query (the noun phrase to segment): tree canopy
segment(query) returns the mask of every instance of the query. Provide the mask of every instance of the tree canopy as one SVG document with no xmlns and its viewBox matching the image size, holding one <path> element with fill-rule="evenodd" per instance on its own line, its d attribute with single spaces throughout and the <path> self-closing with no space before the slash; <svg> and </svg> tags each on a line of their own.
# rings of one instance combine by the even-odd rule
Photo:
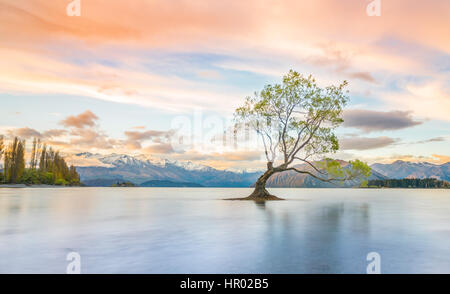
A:
<svg viewBox="0 0 450 294">
<path fill-rule="evenodd" d="M 0 182 L 18 184 L 18 183 L 31 184 L 66 185 L 80 185 L 80 177 L 73 165 L 69 167 L 59 152 L 47 147 L 46 144 L 41 144 L 40 140 L 34 138 L 28 168 L 26 168 L 25 153 L 25 141 L 15 137 L 9 145 L 4 146 L 3 137 L 0 137 L 0 160 L 3 155 L 4 164 L 3 165 L 3 171 L 0 175 Z"/>
<path fill-rule="evenodd" d="M 291 170 L 310 175 L 323 181 L 336 182 L 358 178 L 367 179 L 370 174 L 370 168 L 363 162 L 356 160 L 350 162 L 351 168 L 343 168 L 339 162 L 323 156 L 336 152 L 339 148 L 339 143 L 334 130 L 343 123 L 342 114 L 343 110 L 349 99 L 348 93 L 345 89 L 347 82 L 343 82 L 337 86 L 333 85 L 322 88 L 311 75 L 306 77 L 291 69 L 288 74 L 284 76 L 281 84 L 266 85 L 263 90 L 247 98 L 243 106 L 236 109 L 235 113 L 236 127 L 248 126 L 255 130 L 263 142 L 268 171 L 277 172 Z M 296 162 L 305 163 L 314 170 L 300 170 L 292 165 Z M 274 166 L 275 162 L 280 164 Z"/>
</svg>

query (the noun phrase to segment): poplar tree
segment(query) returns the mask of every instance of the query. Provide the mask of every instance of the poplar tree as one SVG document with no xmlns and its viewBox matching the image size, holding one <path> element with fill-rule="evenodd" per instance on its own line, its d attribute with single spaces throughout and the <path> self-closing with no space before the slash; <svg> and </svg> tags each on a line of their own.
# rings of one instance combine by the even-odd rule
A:
<svg viewBox="0 0 450 294">
<path fill-rule="evenodd" d="M 0 136 L 0 162 L 1 162 L 4 151 L 4 141 L 3 136 Z M 0 173 L 0 184 L 3 180 L 3 178 L 4 170 L 3 173 Z"/>
<path fill-rule="evenodd" d="M 0 137 L 0 154 L 3 158 L 4 162 L 3 182 L 10 183 L 40 184 L 59 185 L 80 185 L 80 177 L 73 165 L 69 167 L 63 158 L 57 150 L 53 150 L 50 146 L 48 149 L 46 144 L 42 145 L 40 139 L 34 138 L 29 163 L 29 168 L 26 168 L 25 155 L 25 141 L 15 137 L 9 145 L 5 148 L 3 137 Z"/>
<path fill-rule="evenodd" d="M 12 142 L 8 147 L 4 155 L 4 165 L 5 181 L 11 183 L 19 183 L 24 172 L 25 168 L 25 141 L 20 140 L 18 137 L 15 137 Z"/>
</svg>

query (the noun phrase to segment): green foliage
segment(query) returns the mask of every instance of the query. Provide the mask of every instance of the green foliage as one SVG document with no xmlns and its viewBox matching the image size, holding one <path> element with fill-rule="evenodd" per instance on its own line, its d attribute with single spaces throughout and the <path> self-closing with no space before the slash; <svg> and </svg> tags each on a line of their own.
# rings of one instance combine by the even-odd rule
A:
<svg viewBox="0 0 450 294">
<path fill-rule="evenodd" d="M 344 170 L 339 161 L 331 159 L 326 159 L 322 161 L 315 164 L 320 167 L 327 172 L 327 173 L 330 177 L 337 178 L 343 178 L 345 174 Z"/>
<path fill-rule="evenodd" d="M 16 137 L 6 149 L 4 153 L 4 175 L 0 178 L 5 183 L 45 184 L 52 185 L 80 185 L 80 178 L 74 166 L 68 167 L 63 157 L 60 156 L 59 152 L 47 147 L 44 143 L 43 147 L 38 139 L 34 139 L 29 164 L 29 168 L 25 168 L 25 141 L 20 140 Z M 1 152 L 3 152 L 3 138 L 0 141 Z"/>
<path fill-rule="evenodd" d="M 3 136 L 0 136 L 0 159 L 1 161 L 4 151 L 4 141 Z"/>
<path fill-rule="evenodd" d="M 4 141 L 3 136 L 0 136 L 0 160 L 1 160 L 4 153 Z M 4 178 L 4 173 L 2 172 L 0 172 L 0 183 L 3 182 Z"/>
<path fill-rule="evenodd" d="M 356 160 L 350 161 L 349 162 L 352 168 L 351 169 L 352 174 L 353 172 L 354 177 L 358 177 L 361 181 L 362 180 L 368 181 L 367 180 L 371 175 L 372 174 L 371 169 L 367 164 L 357 159 Z"/>
<path fill-rule="evenodd" d="M 357 159 L 349 162 L 347 166 L 342 166 L 338 160 L 328 158 L 320 162 L 316 162 L 316 166 L 322 170 L 324 170 L 328 176 L 327 179 L 332 179 L 342 184 L 347 180 L 358 180 L 361 182 L 361 186 L 367 186 L 369 178 L 371 174 L 371 168 L 365 163 Z"/>
<path fill-rule="evenodd" d="M 69 184 L 69 182 L 64 179 L 60 178 L 59 178 L 54 181 L 54 185 L 56 185 L 65 186 Z"/>
<path fill-rule="evenodd" d="M 25 141 L 19 140 L 16 136 L 14 139 L 8 146 L 4 153 L 4 181 L 8 183 L 19 183 L 25 169 L 25 162 L 24 158 L 25 150 Z"/>
<path fill-rule="evenodd" d="M 30 169 L 26 169 L 24 172 L 24 173 L 20 182 L 26 184 L 30 185 L 35 184 L 40 184 L 40 180 L 38 172 L 35 170 Z"/>
<path fill-rule="evenodd" d="M 50 185 L 54 183 L 54 178 L 53 173 L 49 172 L 42 172 L 41 175 L 42 183 Z"/>
<path fill-rule="evenodd" d="M 336 135 L 332 131 L 344 121 L 341 117 L 343 108 L 349 99 L 344 90 L 347 84 L 346 80 L 338 86 L 319 87 L 312 76 L 305 77 L 292 69 L 288 74 L 284 76 L 281 84 L 268 85 L 260 92 L 255 92 L 254 97 L 247 97 L 244 106 L 236 109 L 235 114 L 236 127 L 247 125 L 255 129 L 261 137 L 266 147 L 266 154 L 268 161 L 275 161 L 276 152 L 281 151 L 286 159 L 295 154 L 300 147 L 308 153 L 321 154 L 338 151 L 339 146 Z"/>
<path fill-rule="evenodd" d="M 268 163 L 268 170 L 271 174 L 289 169 L 302 173 L 310 174 L 320 180 L 341 182 L 347 180 L 359 179 L 363 182 L 371 175 L 370 166 L 358 160 L 351 161 L 348 168 L 343 168 L 337 160 L 328 159 L 311 162 L 309 158 L 318 158 L 339 150 L 339 143 L 334 130 L 343 123 L 342 115 L 343 109 L 349 100 L 346 89 L 347 82 L 322 88 L 318 86 L 315 79 L 311 75 L 306 77 L 291 69 L 288 74 L 284 76 L 281 84 L 266 85 L 262 91 L 254 93 L 253 97 L 247 97 L 243 106 L 236 109 L 235 114 L 235 132 L 242 127 L 252 127 L 261 138 L 265 148 L 265 153 Z M 314 171 L 301 171 L 291 166 L 295 159 L 308 164 Z M 281 162 L 278 166 L 272 165 L 276 161 Z"/>
</svg>

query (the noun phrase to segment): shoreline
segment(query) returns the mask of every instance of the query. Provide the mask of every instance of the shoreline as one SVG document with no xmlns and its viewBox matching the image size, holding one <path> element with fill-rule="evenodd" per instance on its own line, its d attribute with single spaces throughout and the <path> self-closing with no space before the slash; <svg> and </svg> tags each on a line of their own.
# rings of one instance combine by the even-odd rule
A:
<svg viewBox="0 0 450 294">
<path fill-rule="evenodd" d="M 0 189 L 3 188 L 249 188 L 249 189 L 253 187 L 176 187 L 170 186 L 166 187 L 162 186 L 158 187 L 142 187 L 138 186 L 132 187 L 115 187 L 93 186 L 74 186 L 52 185 L 40 184 L 36 185 L 16 184 L 0 184 Z M 413 189 L 434 190 L 447 190 L 450 188 L 425 188 L 391 187 L 354 187 L 342 188 L 336 188 L 339 189 L 364 189 L 368 190 L 387 189 Z M 273 187 L 273 189 L 337 189 L 335 188 L 318 188 L 296 187 Z M 229 200 L 242 200 L 240 199 L 226 199 Z"/>
<path fill-rule="evenodd" d="M 0 188 L 66 188 L 71 187 L 69 188 L 78 187 L 82 187 L 80 186 L 71 186 L 53 185 L 47 185 L 43 184 L 35 185 L 17 184 L 0 184 Z"/>
</svg>

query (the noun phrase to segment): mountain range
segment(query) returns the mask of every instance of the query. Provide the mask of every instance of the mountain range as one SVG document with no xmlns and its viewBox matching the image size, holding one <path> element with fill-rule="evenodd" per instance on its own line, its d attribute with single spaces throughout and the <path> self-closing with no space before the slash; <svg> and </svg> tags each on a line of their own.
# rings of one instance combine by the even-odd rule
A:
<svg viewBox="0 0 450 294">
<path fill-rule="evenodd" d="M 255 182 L 261 172 L 239 172 L 215 169 L 204 165 L 196 164 L 190 161 L 185 162 L 173 161 L 165 159 L 162 160 L 144 156 L 132 156 L 121 154 L 113 154 L 106 156 L 89 153 L 80 153 L 75 156 L 93 161 L 95 158 L 97 165 L 90 166 L 81 166 L 76 168 L 84 185 L 103 186 L 109 186 L 109 182 L 126 181 L 130 181 L 139 185 L 150 180 L 165 180 L 180 183 L 195 183 L 203 186 L 212 187 L 248 187 L 251 183 Z M 106 183 L 105 185 L 98 181 L 100 180 Z"/>
<path fill-rule="evenodd" d="M 374 170 L 389 178 L 394 178 L 398 179 L 407 178 L 435 178 L 441 180 L 450 181 L 450 162 L 443 164 L 439 165 L 426 162 L 407 162 L 398 160 L 390 164 L 384 164 L 376 163 L 370 166 Z"/>
<path fill-rule="evenodd" d="M 141 186 L 164 186 L 166 182 L 170 186 L 184 186 L 186 182 L 191 186 L 220 187 L 250 187 L 262 173 L 262 170 L 254 172 L 241 171 L 219 170 L 208 166 L 196 164 L 190 161 L 183 162 L 164 159 L 160 159 L 142 155 L 134 156 L 122 154 L 100 155 L 100 154 L 85 153 L 74 154 L 76 158 L 90 161 L 90 166 L 78 166 L 77 170 L 83 183 L 88 186 L 111 186 L 112 182 L 129 181 Z M 435 178 L 450 181 L 450 163 L 439 165 L 424 162 L 416 163 L 401 161 L 396 161 L 390 164 L 382 164 L 376 163 L 371 166 L 373 175 L 368 179 L 407 178 Z M 336 187 L 336 185 L 320 181 L 308 175 L 300 174 L 293 171 L 287 171 L 273 175 L 267 183 L 267 187 Z M 359 181 L 345 182 L 344 187 L 357 186 Z M 296 165 L 301 169 L 308 169 L 307 165 Z M 347 162 L 341 161 L 342 166 L 346 166 Z"/>
</svg>

